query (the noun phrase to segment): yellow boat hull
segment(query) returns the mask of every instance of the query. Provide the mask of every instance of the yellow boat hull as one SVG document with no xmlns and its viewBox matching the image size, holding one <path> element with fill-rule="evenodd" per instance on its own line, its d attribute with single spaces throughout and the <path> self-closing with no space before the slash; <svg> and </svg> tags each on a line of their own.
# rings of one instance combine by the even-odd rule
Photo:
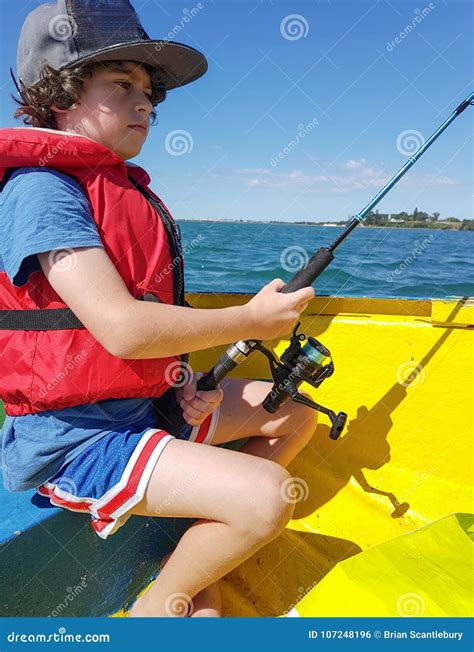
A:
<svg viewBox="0 0 474 652">
<path fill-rule="evenodd" d="M 390 300 L 386 299 L 317 297 L 311 302 L 302 319 L 302 331 L 320 340 L 331 350 L 337 372 L 317 390 L 304 386 L 318 402 L 348 413 L 348 424 L 342 437 L 336 442 L 330 440 L 328 423 L 323 416 L 309 446 L 294 460 L 289 469 L 296 479 L 299 501 L 296 505 L 295 516 L 283 534 L 225 578 L 223 584 L 224 612 L 234 616 L 274 616 L 286 613 L 342 560 L 406 533 L 411 532 L 454 512 L 472 512 L 473 350 L 474 303 L 468 301 Z M 203 308 L 223 307 L 248 300 L 247 295 L 189 295 L 192 306 Z M 268 363 L 256 352 L 233 373 L 241 377 L 269 378 Z M 224 349 L 193 354 L 191 362 L 194 369 L 209 369 Z M 276 352 L 282 353 L 288 341 L 274 342 Z M 466 572 L 470 574 L 472 559 L 465 559 Z M 315 607 L 314 613 L 305 612 L 306 617 L 322 615 Z"/>
<path fill-rule="evenodd" d="M 474 526 L 473 515 L 453 514 L 408 534 L 392 539 L 341 562 L 308 593 L 298 603 L 288 614 L 293 617 L 307 617 L 316 613 L 320 617 L 471 617 L 474 611 L 474 601 L 472 567 Z"/>
</svg>

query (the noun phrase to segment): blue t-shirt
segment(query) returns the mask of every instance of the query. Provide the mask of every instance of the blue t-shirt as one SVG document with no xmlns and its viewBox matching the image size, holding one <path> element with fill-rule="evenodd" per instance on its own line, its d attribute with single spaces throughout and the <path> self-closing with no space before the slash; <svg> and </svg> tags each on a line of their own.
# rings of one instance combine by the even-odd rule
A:
<svg viewBox="0 0 474 652">
<path fill-rule="evenodd" d="M 65 174 L 45 168 L 20 168 L 13 173 L 0 195 L 0 271 L 5 271 L 15 287 L 24 285 L 32 273 L 41 269 L 37 254 L 54 250 L 81 247 L 103 247 L 87 199 L 78 182 Z M 152 403 L 145 399 L 100 400 L 100 402 L 16 417 L 6 417 L 2 430 L 2 463 L 5 488 L 10 491 L 20 491 L 36 487 L 46 481 L 90 445 L 108 433 L 133 429 L 143 430 L 155 423 Z"/>
</svg>

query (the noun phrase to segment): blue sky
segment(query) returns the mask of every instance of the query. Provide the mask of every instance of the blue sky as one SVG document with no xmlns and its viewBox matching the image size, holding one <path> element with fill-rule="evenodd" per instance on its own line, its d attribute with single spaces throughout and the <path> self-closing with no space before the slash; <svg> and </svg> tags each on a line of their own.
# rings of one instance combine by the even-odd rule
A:
<svg viewBox="0 0 474 652">
<path fill-rule="evenodd" d="M 132 2 L 151 38 L 162 38 L 172 31 L 174 40 L 199 48 L 209 57 L 209 74 L 192 85 L 171 92 L 159 111 L 159 122 L 151 131 L 143 150 L 134 162 L 146 168 L 152 177 L 152 186 L 178 218 L 273 219 L 287 221 L 344 219 L 360 210 L 405 161 L 413 145 L 428 137 L 473 88 L 472 51 L 473 3 L 468 0 L 292 0 L 184 0 L 136 0 Z M 378 207 L 381 212 L 410 211 L 415 207 L 447 217 L 472 218 L 472 124 L 474 109 L 465 111 Z M 15 91 L 7 68 L 16 66 L 16 43 L 25 16 L 40 3 L 36 1 L 2 0 L 0 7 L 1 29 L 1 127 L 21 125 L 12 118 L 14 106 L 9 94 Z"/>
</svg>

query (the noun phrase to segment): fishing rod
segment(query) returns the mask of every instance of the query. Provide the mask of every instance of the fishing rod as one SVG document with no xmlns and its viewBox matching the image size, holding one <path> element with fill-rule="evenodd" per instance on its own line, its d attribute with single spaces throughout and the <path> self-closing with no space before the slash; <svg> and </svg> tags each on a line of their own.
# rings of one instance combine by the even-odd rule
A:
<svg viewBox="0 0 474 652">
<path fill-rule="evenodd" d="M 278 361 L 274 353 L 257 340 L 238 341 L 229 347 L 210 371 L 198 380 L 197 390 L 209 391 L 217 388 L 219 384 L 230 372 L 247 359 L 252 352 L 259 351 L 268 358 L 274 386 L 262 403 L 263 408 L 270 413 L 276 412 L 288 398 L 295 402 L 306 405 L 328 416 L 331 422 L 330 438 L 336 440 L 343 431 L 347 417 L 344 412 L 336 413 L 328 408 L 316 403 L 299 392 L 298 387 L 304 381 L 317 389 L 323 381 L 334 373 L 334 365 L 329 350 L 313 337 L 307 337 L 302 333 L 297 333 L 300 323 L 298 322 L 293 331 L 289 346 Z M 469 106 L 474 104 L 474 93 L 471 93 L 453 112 L 373 198 L 351 221 L 330 246 L 320 248 L 280 291 L 284 293 L 294 292 L 302 288 L 312 285 L 334 259 L 334 252 L 356 227 L 364 220 L 367 215 L 396 184 L 459 115 Z M 177 410 L 174 418 L 172 432 L 179 433 L 184 428 L 191 428 L 184 419 L 182 411 Z"/>
</svg>

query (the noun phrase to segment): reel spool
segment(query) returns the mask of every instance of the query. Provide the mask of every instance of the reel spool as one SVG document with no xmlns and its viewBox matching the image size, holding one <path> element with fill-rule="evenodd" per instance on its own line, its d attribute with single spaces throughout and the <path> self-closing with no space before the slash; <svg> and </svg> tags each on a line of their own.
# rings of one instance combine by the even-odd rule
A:
<svg viewBox="0 0 474 652">
<path fill-rule="evenodd" d="M 288 349 L 282 354 L 279 361 L 273 353 L 259 342 L 254 343 L 254 348 L 264 354 L 268 359 L 274 384 L 271 390 L 262 403 L 265 410 L 273 415 L 288 399 L 305 405 L 327 415 L 331 421 L 330 439 L 336 440 L 343 431 L 348 414 L 341 412 L 337 413 L 313 401 L 299 392 L 298 387 L 302 382 L 306 382 L 317 389 L 324 380 L 334 374 L 334 364 L 329 351 L 322 343 L 312 337 L 307 338 L 303 333 L 297 334 L 301 322 L 298 322 L 294 328 Z M 303 341 L 307 342 L 302 346 Z"/>
</svg>

